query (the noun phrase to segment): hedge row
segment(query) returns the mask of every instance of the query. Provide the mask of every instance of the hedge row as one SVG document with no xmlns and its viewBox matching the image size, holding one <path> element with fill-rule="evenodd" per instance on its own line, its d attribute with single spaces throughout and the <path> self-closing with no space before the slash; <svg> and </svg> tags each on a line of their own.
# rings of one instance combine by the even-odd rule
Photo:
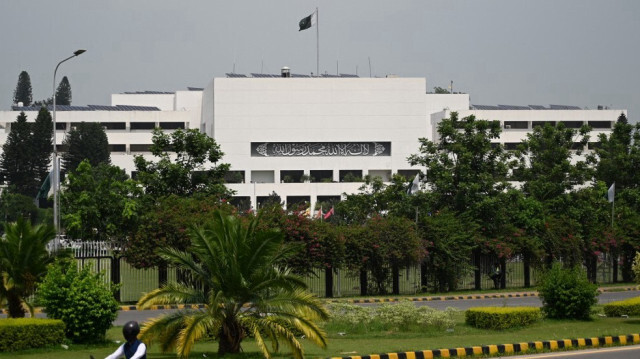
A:
<svg viewBox="0 0 640 359">
<path fill-rule="evenodd" d="M 488 329 L 495 329 L 499 330 L 530 325 L 541 318 L 541 312 L 539 308 L 531 307 L 475 307 L 468 309 L 465 313 L 465 320 L 467 324 L 477 328 Z"/>
<path fill-rule="evenodd" d="M 636 316 L 640 316 L 640 297 L 636 297 L 628 299 L 625 300 L 612 302 L 605 304 L 604 309 L 605 314 L 610 317 L 618 317 L 622 315 Z"/>
<path fill-rule="evenodd" d="M 19 319 L 4 319 L 0 320 L 0 352 L 7 351 L 14 351 L 34 348 L 38 348 L 61 344 L 65 337 L 64 328 L 64 324 L 61 320 L 29 318 L 23 318 Z"/>
</svg>

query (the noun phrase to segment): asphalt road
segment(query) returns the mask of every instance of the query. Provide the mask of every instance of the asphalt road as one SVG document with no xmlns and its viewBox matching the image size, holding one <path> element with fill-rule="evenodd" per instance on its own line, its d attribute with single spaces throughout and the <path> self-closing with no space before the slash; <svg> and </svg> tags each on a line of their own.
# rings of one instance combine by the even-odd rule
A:
<svg viewBox="0 0 640 359">
<path fill-rule="evenodd" d="M 473 307 L 484 306 L 533 306 L 540 307 L 542 304 L 538 297 L 521 297 L 519 298 L 506 298 L 484 299 L 460 300 L 429 301 L 423 302 L 415 302 L 419 306 L 429 306 L 441 310 L 448 307 L 452 307 L 463 310 Z M 156 317 L 169 312 L 175 312 L 175 310 L 155 310 L 151 311 L 123 311 L 119 312 L 118 318 L 114 321 L 114 325 L 122 325 L 128 321 L 133 320 L 140 322 Z M 622 300 L 628 298 L 640 296 L 640 291 L 626 291 L 622 292 L 612 292 L 599 294 L 599 304 L 604 304 L 613 301 Z M 374 306 L 380 304 L 357 304 L 364 306 Z"/>
<path fill-rule="evenodd" d="M 452 307 L 463 310 L 473 307 L 482 306 L 534 306 L 538 307 L 543 305 L 538 297 L 521 297 L 519 298 L 505 298 L 483 299 L 461 300 L 451 300 L 435 301 L 415 302 L 419 306 L 429 306 L 441 310 L 448 307 Z M 141 311 L 120 311 L 114 323 L 117 326 L 122 325 L 129 321 L 134 320 L 139 322 L 143 322 L 151 318 L 157 317 L 165 313 L 174 312 L 177 310 L 145 310 Z M 604 304 L 613 301 L 622 300 L 628 298 L 640 296 L 640 291 L 625 291 L 621 292 L 611 292 L 599 294 L 599 304 Z M 364 306 L 373 306 L 379 304 L 358 304 Z M 36 317 L 45 317 L 45 314 L 37 314 Z M 3 313 L 0 317 L 7 317 Z"/>
</svg>

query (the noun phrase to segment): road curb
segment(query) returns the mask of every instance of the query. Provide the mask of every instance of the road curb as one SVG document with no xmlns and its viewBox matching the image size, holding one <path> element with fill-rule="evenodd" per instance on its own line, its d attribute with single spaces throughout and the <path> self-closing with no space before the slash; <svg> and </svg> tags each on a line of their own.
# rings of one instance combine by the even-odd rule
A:
<svg viewBox="0 0 640 359">
<path fill-rule="evenodd" d="M 627 335 L 555 340 L 527 342 L 508 344 L 475 346 L 458 348 L 415 351 L 357 356 L 331 357 L 328 359 L 424 359 L 456 357 L 479 356 L 505 354 L 532 353 L 542 351 L 553 351 L 564 350 L 570 348 L 580 348 L 610 346 L 615 344 L 620 345 L 631 345 L 640 343 L 640 334 L 631 334 Z"/>
</svg>

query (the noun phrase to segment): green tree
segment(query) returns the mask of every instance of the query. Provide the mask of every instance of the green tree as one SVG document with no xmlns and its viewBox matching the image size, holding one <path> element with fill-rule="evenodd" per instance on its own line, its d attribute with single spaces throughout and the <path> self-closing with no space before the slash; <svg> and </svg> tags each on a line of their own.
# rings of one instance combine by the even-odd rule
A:
<svg viewBox="0 0 640 359">
<path fill-rule="evenodd" d="M 22 217 L 30 219 L 32 222 L 37 224 L 52 221 L 51 214 L 43 209 L 39 209 L 34 203 L 34 198 L 17 193 L 13 193 L 12 188 L 5 188 L 0 195 L 0 221 L 5 223 L 14 222 Z"/>
<path fill-rule="evenodd" d="M 527 135 L 527 139 L 523 141 L 519 153 L 519 164 L 517 170 L 520 180 L 524 182 L 523 190 L 526 195 L 534 198 L 542 203 L 554 213 L 562 213 L 566 200 L 565 193 L 574 189 L 575 186 L 583 184 L 590 177 L 591 171 L 586 161 L 582 160 L 573 161 L 573 155 L 581 155 L 581 148 L 588 143 L 590 128 L 585 125 L 577 131 L 567 127 L 560 121 L 556 126 L 547 123 L 543 126 L 535 126 L 532 132 Z"/>
<path fill-rule="evenodd" d="M 468 260 L 471 258 L 473 230 L 453 213 L 449 211 L 441 211 L 430 215 L 425 215 L 421 219 L 426 245 L 426 268 L 431 277 L 428 283 L 432 290 L 442 292 L 457 290 L 459 280 L 473 270 Z"/>
<path fill-rule="evenodd" d="M 420 153 L 411 155 L 408 159 L 411 164 L 425 166 L 428 172 L 426 179 L 435 197 L 436 208 L 450 208 L 460 213 L 468 210 L 476 203 L 501 192 L 508 187 L 507 178 L 509 167 L 510 153 L 505 151 L 502 145 L 491 143 L 499 138 L 501 131 L 500 121 L 478 120 L 472 115 L 459 120 L 457 112 L 452 112 L 450 118 L 442 120 L 437 126 L 438 138 L 435 142 L 424 138 L 420 138 Z"/>
<path fill-rule="evenodd" d="M 28 301 L 29 297 L 35 293 L 37 283 L 43 278 L 47 270 L 47 265 L 53 262 L 54 258 L 46 249 L 47 243 L 55 237 L 55 229 L 50 225 L 38 225 L 33 228 L 29 221 L 19 217 L 16 223 L 5 224 L 5 234 L 0 239 L 0 304 L 6 303 L 8 310 L 8 316 L 13 318 L 24 317 L 27 309 L 33 317 L 33 307 Z"/>
<path fill-rule="evenodd" d="M 88 160 L 91 165 L 95 167 L 102 163 L 111 164 L 108 139 L 104 129 L 100 123 L 92 122 L 80 122 L 68 132 L 62 145 L 67 147 L 67 151 L 62 154 L 62 167 L 68 172 L 74 171 L 82 161 Z"/>
<path fill-rule="evenodd" d="M 259 219 L 255 218 L 245 225 L 236 217 L 215 212 L 208 223 L 191 231 L 192 246 L 188 253 L 165 248 L 160 251 L 161 256 L 171 263 L 189 272 L 201 285 L 196 288 L 176 283 L 155 290 L 142 297 L 138 303 L 143 309 L 158 304 L 181 303 L 206 303 L 209 309 L 203 310 L 189 309 L 165 315 L 151 321 L 142 329 L 141 336 L 143 340 L 159 340 L 163 352 L 175 348 L 180 358 L 187 358 L 194 342 L 210 333 L 219 341 L 218 355 L 241 352 L 241 341 L 249 335 L 253 336 L 257 345 L 267 359 L 271 355 L 265 340 L 271 340 L 274 352 L 278 350 L 280 341 L 284 341 L 292 349 L 292 358 L 303 358 L 303 347 L 296 337 L 296 333 L 301 333 L 314 343 L 322 347 L 326 347 L 326 335 L 315 321 L 328 319 L 328 313 L 320 301 L 307 292 L 302 281 L 280 265 L 287 257 L 296 253 L 292 247 L 284 245 L 282 234 L 276 231 L 256 231 Z"/>
<path fill-rule="evenodd" d="M 205 222 L 211 215 L 214 210 L 219 209 L 231 214 L 236 209 L 232 205 L 221 203 L 218 198 L 201 195 L 189 197 L 182 197 L 175 195 L 170 195 L 159 198 L 151 205 L 145 205 L 144 198 L 139 219 L 135 228 L 127 238 L 123 254 L 128 263 L 137 268 L 146 268 L 166 265 L 156 251 L 159 248 L 171 248 L 184 251 L 188 250 L 191 243 L 188 230 L 192 226 Z"/>
<path fill-rule="evenodd" d="M 609 185 L 616 182 L 616 192 L 620 192 L 630 188 L 638 188 L 640 181 L 640 174 L 638 170 L 640 169 L 640 124 L 629 124 L 624 114 L 621 114 L 609 135 L 601 133 L 598 137 L 600 144 L 594 151 L 592 161 L 596 162 L 595 171 L 595 178 Z"/>
<path fill-rule="evenodd" d="M 137 227 L 137 221 L 141 210 L 139 199 L 142 195 L 142 191 L 134 180 L 129 179 L 125 172 L 119 167 L 103 163 L 93 167 L 88 160 L 83 160 L 74 172 L 69 173 L 60 195 L 62 214 L 62 221 L 67 234 L 73 239 L 111 241 L 122 243 Z"/>
<path fill-rule="evenodd" d="M 137 177 L 145 189 L 145 193 L 153 197 L 158 197 L 173 194 L 181 196 L 189 196 L 197 193 L 201 193 L 226 198 L 232 194 L 224 185 L 224 177 L 229 168 L 228 164 L 218 163 L 224 154 L 215 140 L 195 129 L 183 130 L 177 130 L 168 135 L 159 129 L 154 129 L 151 151 L 154 156 L 159 157 L 158 162 L 149 161 L 142 156 L 136 156 L 134 162 L 138 172 Z"/>
<path fill-rule="evenodd" d="M 437 86 L 435 87 L 434 88 L 434 93 L 437 94 L 450 94 L 450 91 L 444 88 Z"/>
<path fill-rule="evenodd" d="M 19 77 L 13 97 L 13 101 L 16 105 L 17 103 L 22 102 L 24 106 L 30 106 L 33 100 L 31 82 L 29 74 L 25 71 L 22 71 L 19 76 Z"/>
<path fill-rule="evenodd" d="M 50 111 L 43 106 L 39 111 L 32 128 L 31 146 L 33 153 L 32 157 L 33 167 L 37 180 L 37 188 L 38 190 L 50 171 L 51 156 L 53 149 L 53 144 L 52 140 L 53 132 L 53 123 Z"/>
<path fill-rule="evenodd" d="M 58 86 L 56 90 L 56 105 L 67 105 L 67 106 L 71 105 L 72 99 L 72 93 L 70 84 L 66 76 L 64 76 Z"/>
<path fill-rule="evenodd" d="M 94 273 L 89 264 L 78 270 L 76 260 L 68 258 L 49 266 L 48 271 L 38 289 L 38 297 L 47 314 L 47 318 L 60 319 L 65 323 L 65 335 L 75 343 L 92 343 L 104 341 L 106 332 L 112 325 L 117 316 L 120 304 L 115 300 L 111 286 L 116 287 L 104 279 L 104 273 Z"/>
<path fill-rule="evenodd" d="M 26 115 L 22 112 L 18 115 L 16 122 L 11 124 L 11 130 L 3 147 L 3 152 L 0 158 L 0 168 L 4 181 L 15 189 L 15 193 L 19 193 L 31 197 L 35 197 L 42 181 L 48 172 L 45 163 L 48 163 L 52 148 L 45 149 L 44 143 L 48 140 L 51 144 L 51 135 L 44 139 L 35 137 L 35 130 L 39 135 L 46 132 L 42 130 L 47 128 L 45 110 L 40 111 L 37 120 L 37 124 L 28 123 Z"/>
</svg>

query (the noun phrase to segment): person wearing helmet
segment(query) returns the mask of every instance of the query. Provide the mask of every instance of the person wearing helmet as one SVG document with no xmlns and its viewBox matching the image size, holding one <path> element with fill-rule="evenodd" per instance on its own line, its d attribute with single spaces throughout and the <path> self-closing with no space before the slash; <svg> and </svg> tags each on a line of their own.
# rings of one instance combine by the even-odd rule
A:
<svg viewBox="0 0 640 359">
<path fill-rule="evenodd" d="M 140 330 L 138 323 L 135 321 L 128 321 L 123 328 L 123 335 L 126 341 L 123 345 L 122 345 L 113 353 L 104 359 L 118 359 L 123 357 L 127 359 L 146 359 L 146 345 L 136 338 Z"/>
</svg>

